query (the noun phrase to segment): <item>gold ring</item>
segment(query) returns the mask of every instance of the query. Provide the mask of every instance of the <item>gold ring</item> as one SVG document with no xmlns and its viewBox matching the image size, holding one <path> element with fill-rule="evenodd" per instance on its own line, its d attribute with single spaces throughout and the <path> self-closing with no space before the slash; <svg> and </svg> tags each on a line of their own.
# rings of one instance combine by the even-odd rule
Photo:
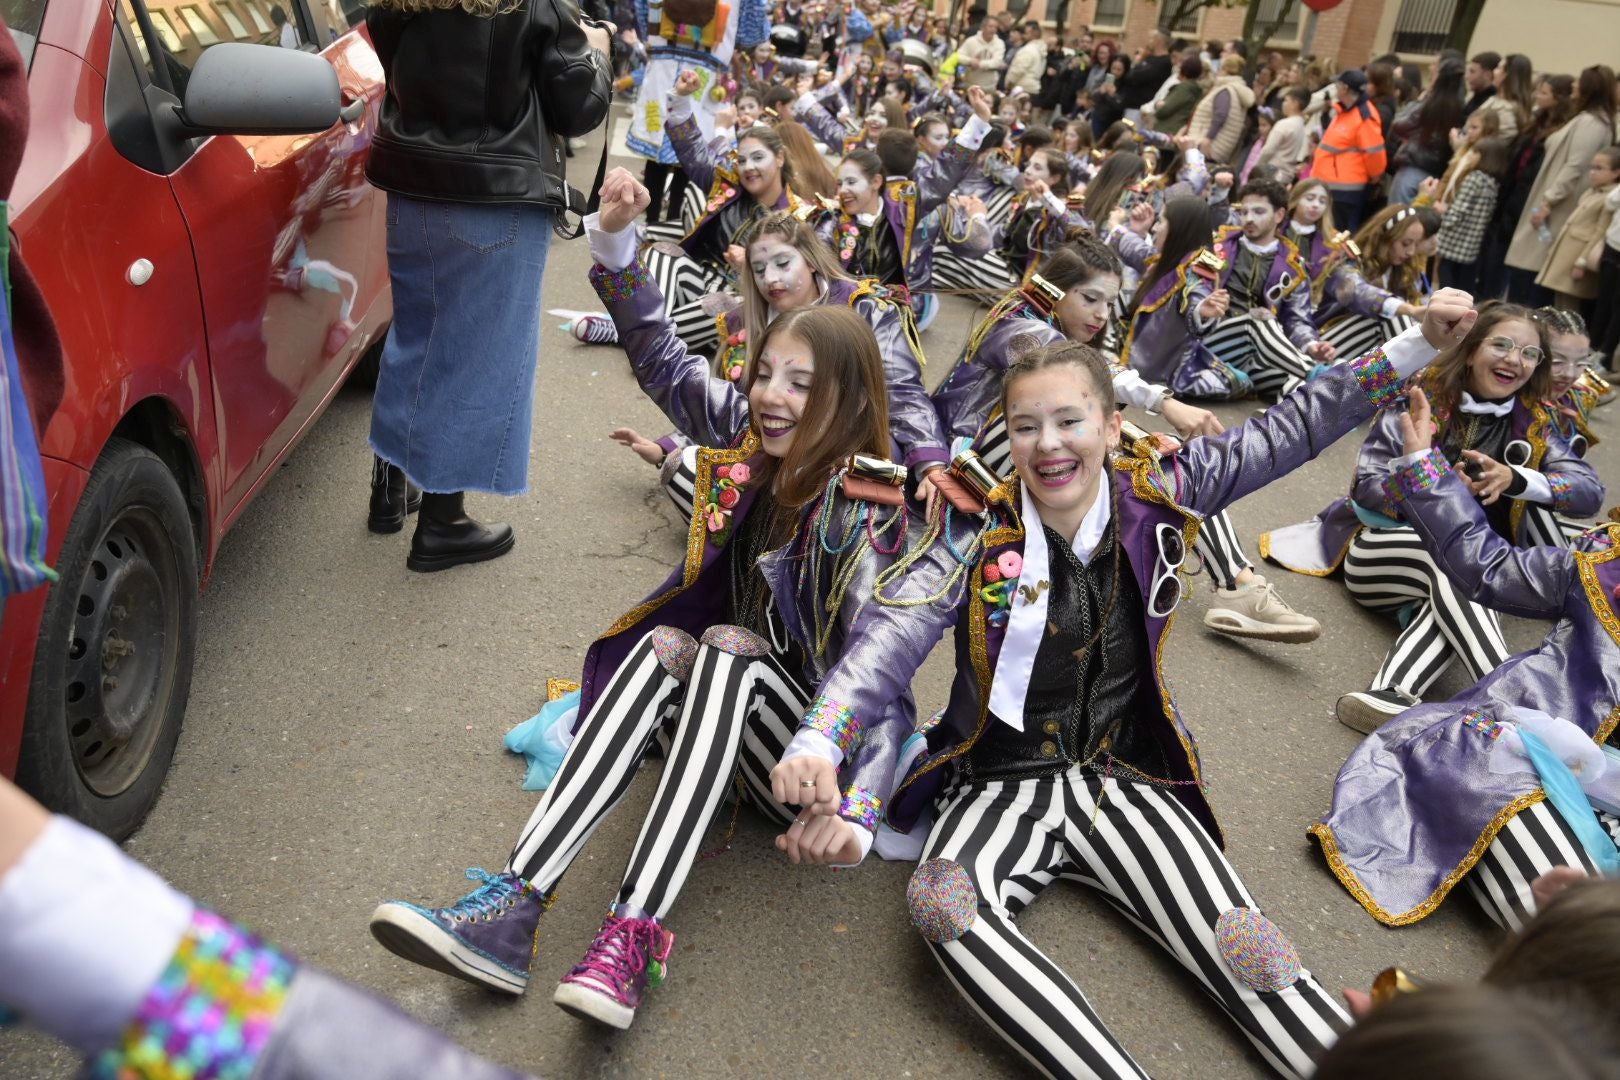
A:
<svg viewBox="0 0 1620 1080">
<path fill-rule="evenodd" d="M 805 789 L 814 789 L 817 783 L 813 780 L 801 780 L 799 783 L 800 788 Z"/>
<path fill-rule="evenodd" d="M 795 827 L 802 826 L 806 823 L 800 819 L 795 819 L 790 826 L 790 828 Z"/>
</svg>

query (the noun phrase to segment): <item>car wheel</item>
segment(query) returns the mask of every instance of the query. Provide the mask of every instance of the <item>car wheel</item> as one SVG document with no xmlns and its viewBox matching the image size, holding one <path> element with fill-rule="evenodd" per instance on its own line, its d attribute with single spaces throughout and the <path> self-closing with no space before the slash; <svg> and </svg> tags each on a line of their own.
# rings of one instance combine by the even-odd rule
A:
<svg viewBox="0 0 1620 1080">
<path fill-rule="evenodd" d="M 177 742 L 189 694 L 195 647 L 198 584 L 196 542 L 183 491 L 163 460 L 138 444 L 114 437 L 98 460 L 68 529 L 57 565 L 60 580 L 50 588 L 38 640 L 17 777 L 20 784 L 50 809 L 69 815 L 119 840 L 133 833 L 156 801 Z"/>
</svg>

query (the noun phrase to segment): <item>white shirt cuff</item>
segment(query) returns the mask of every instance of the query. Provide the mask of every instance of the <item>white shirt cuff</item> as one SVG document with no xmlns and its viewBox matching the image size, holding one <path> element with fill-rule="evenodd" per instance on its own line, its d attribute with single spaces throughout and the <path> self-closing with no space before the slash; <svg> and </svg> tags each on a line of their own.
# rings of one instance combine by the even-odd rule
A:
<svg viewBox="0 0 1620 1080">
<path fill-rule="evenodd" d="M 854 868 L 861 863 L 870 851 L 873 843 L 874 833 L 867 829 L 843 818 L 854 830 L 861 853 L 855 862 L 840 864 L 828 864 L 831 868 L 838 869 Z"/>
<path fill-rule="evenodd" d="M 1399 296 L 1391 295 L 1382 304 L 1380 310 L 1381 317 L 1386 318 L 1390 318 L 1397 314 L 1398 311 L 1404 302 Z"/>
<path fill-rule="evenodd" d="M 671 94 L 667 107 L 667 121 L 679 122 L 684 121 L 692 115 L 694 110 L 693 97 L 689 95 Z"/>
<path fill-rule="evenodd" d="M 1509 466 L 1511 470 L 1524 480 L 1526 487 L 1516 498 L 1549 506 L 1554 503 L 1554 496 L 1546 476 L 1539 471 L 1520 466 Z"/>
<path fill-rule="evenodd" d="M 1114 374 L 1113 383 L 1115 398 L 1118 403 L 1153 412 L 1165 397 L 1165 390 L 1163 386 L 1147 383 L 1137 370 L 1127 368 Z"/>
<path fill-rule="evenodd" d="M 1204 154 L 1196 147 L 1189 147 L 1183 151 L 1185 164 L 1195 167 L 1199 167 L 1204 165 L 1206 161 Z"/>
<path fill-rule="evenodd" d="M 1067 213 L 1067 205 L 1065 201 L 1053 193 L 1048 191 L 1044 197 L 1045 204 L 1056 214 L 1061 215 Z"/>
<path fill-rule="evenodd" d="M 976 114 L 972 114 L 957 136 L 956 142 L 965 149 L 977 152 L 983 140 L 990 130 L 991 125 Z"/>
<path fill-rule="evenodd" d="M 600 212 L 593 212 L 584 218 L 590 254 L 594 262 L 611 271 L 620 271 L 630 266 L 636 261 L 639 245 L 639 235 L 634 222 L 617 232 L 606 232 L 600 229 Z"/>
<path fill-rule="evenodd" d="M 1394 368 L 1399 378 L 1403 380 L 1420 371 L 1438 355 L 1438 350 L 1429 344 L 1423 335 L 1421 326 L 1413 326 L 1385 343 L 1383 350 L 1386 357 Z"/>
<path fill-rule="evenodd" d="M 779 761 L 785 761 L 802 756 L 815 756 L 828 761 L 836 768 L 841 765 L 844 755 L 837 745 L 825 735 L 818 731 L 801 727 L 795 734 Z"/>
<path fill-rule="evenodd" d="M 1425 457 L 1431 452 L 1429 448 L 1398 456 L 1390 460 L 1385 468 L 1391 473 L 1402 467 L 1413 464 Z"/>
<path fill-rule="evenodd" d="M 736 133 L 734 127 L 724 127 L 717 126 L 714 132 L 716 140 L 724 140 L 729 143 L 734 143 L 736 138 Z"/>
</svg>

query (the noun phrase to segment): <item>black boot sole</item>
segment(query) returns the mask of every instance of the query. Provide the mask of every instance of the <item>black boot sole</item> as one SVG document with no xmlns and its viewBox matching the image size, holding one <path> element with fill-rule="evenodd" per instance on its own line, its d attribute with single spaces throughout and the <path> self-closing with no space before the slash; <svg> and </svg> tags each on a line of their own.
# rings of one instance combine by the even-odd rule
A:
<svg viewBox="0 0 1620 1080">
<path fill-rule="evenodd" d="M 385 517 L 374 514 L 368 515 L 367 529 L 374 534 L 384 535 L 397 533 L 403 529 L 407 517 L 418 511 L 421 505 L 420 494 L 407 500 L 406 507 L 403 513 Z"/>
<path fill-rule="evenodd" d="M 503 541 L 489 547 L 471 550 L 431 555 L 420 555 L 413 551 L 407 557 L 406 565 L 409 570 L 421 573 L 437 572 L 458 566 L 492 560 L 509 552 L 515 546 L 515 534 L 507 536 Z"/>
</svg>

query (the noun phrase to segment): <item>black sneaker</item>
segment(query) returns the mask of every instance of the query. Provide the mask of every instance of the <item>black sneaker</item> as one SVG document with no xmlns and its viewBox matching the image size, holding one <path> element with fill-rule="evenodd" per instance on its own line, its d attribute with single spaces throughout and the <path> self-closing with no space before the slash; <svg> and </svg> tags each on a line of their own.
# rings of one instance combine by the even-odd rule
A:
<svg viewBox="0 0 1620 1080">
<path fill-rule="evenodd" d="M 1338 699 L 1335 709 L 1336 717 L 1343 724 L 1365 734 L 1371 734 L 1390 719 L 1420 703 L 1418 699 L 1396 689 L 1373 689 L 1347 694 Z"/>
</svg>

